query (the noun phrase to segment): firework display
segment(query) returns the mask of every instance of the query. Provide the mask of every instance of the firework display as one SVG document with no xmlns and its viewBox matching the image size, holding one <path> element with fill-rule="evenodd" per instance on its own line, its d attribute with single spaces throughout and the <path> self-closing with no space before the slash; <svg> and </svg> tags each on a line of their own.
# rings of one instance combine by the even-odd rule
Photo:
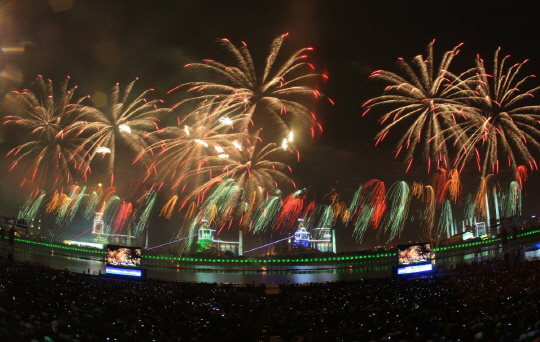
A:
<svg viewBox="0 0 540 342">
<path fill-rule="evenodd" d="M 438 166 L 447 166 L 447 141 L 441 133 L 446 129 L 454 130 L 456 117 L 463 111 L 464 104 L 459 101 L 470 95 L 468 84 L 455 75 L 448 71 L 450 63 L 458 53 L 460 45 L 445 53 L 439 67 L 435 68 L 433 48 L 434 42 L 428 44 L 427 59 L 420 55 L 413 59 L 412 66 L 400 58 L 397 62 L 406 75 L 402 77 L 394 73 L 382 70 L 375 71 L 371 77 L 389 84 L 384 91 L 384 95 L 372 99 L 365 103 L 366 110 L 363 115 L 367 114 L 371 109 L 381 107 L 391 107 L 380 120 L 381 124 L 386 124 L 385 128 L 377 134 L 377 143 L 384 139 L 392 128 L 406 122 L 411 124 L 398 144 L 396 158 L 403 150 L 406 154 L 405 160 L 410 166 L 419 146 L 426 150 L 421 152 L 428 165 L 428 174 L 433 161 Z"/>
<path fill-rule="evenodd" d="M 470 106 L 465 110 L 470 114 L 462 126 L 467 137 L 457 157 L 457 162 L 463 164 L 470 158 L 476 159 L 479 169 L 485 174 L 498 172 L 503 163 L 507 163 L 515 174 L 520 162 L 529 165 L 531 169 L 538 169 L 536 162 L 531 153 L 532 149 L 538 150 L 540 134 L 538 127 L 540 106 L 529 101 L 540 88 L 527 89 L 525 82 L 534 75 L 519 78 L 519 73 L 526 61 L 512 65 L 505 70 L 505 63 L 510 56 L 505 56 L 499 64 L 499 48 L 495 53 L 493 64 L 493 74 L 488 74 L 484 61 L 478 56 L 476 62 L 477 66 L 475 75 L 466 80 L 470 84 L 475 86 Z"/>
<path fill-rule="evenodd" d="M 89 165 L 98 154 L 108 158 L 106 172 L 111 175 L 111 186 L 113 186 L 115 161 L 117 144 L 122 145 L 130 152 L 134 154 L 134 161 L 141 159 L 145 160 L 146 150 L 150 143 L 148 140 L 154 136 L 150 133 L 158 129 L 157 123 L 159 119 L 154 116 L 167 111 L 166 109 L 158 109 L 157 105 L 161 100 L 147 101 L 145 97 L 151 90 L 147 90 L 140 95 L 131 103 L 127 103 L 130 94 L 135 82 L 135 80 L 125 88 L 124 93 L 120 97 L 120 84 L 116 84 L 113 89 L 108 110 L 104 112 L 95 109 L 86 111 L 77 115 L 77 120 L 70 128 L 78 130 L 77 135 L 85 136 L 78 148 L 85 151 L 87 155 L 86 165 L 88 165 L 84 170 L 83 177 L 87 178 L 87 173 L 90 172 Z"/>
<path fill-rule="evenodd" d="M 405 161 L 409 169 L 418 148 L 424 161 L 428 164 L 428 173 L 435 168 L 431 166 L 435 161 L 437 167 L 457 167 L 460 172 L 470 160 L 475 160 L 479 170 L 484 176 L 490 173 L 497 173 L 506 163 L 514 174 L 522 164 L 527 165 L 532 170 L 538 168 L 531 151 L 539 147 L 540 130 L 538 128 L 540 106 L 533 103 L 533 97 L 540 87 L 529 88 L 525 85 L 534 75 L 519 79 L 518 75 L 526 61 L 509 66 L 505 70 L 505 63 L 510 56 L 506 56 L 499 62 L 499 48 L 496 52 L 493 63 L 493 73 L 489 74 L 483 61 L 478 55 L 475 66 L 459 75 L 449 72 L 450 61 L 457 55 L 459 46 L 446 53 L 438 68 L 434 69 L 433 50 L 433 42 L 428 47 L 428 55 L 426 60 L 421 56 L 414 57 L 413 64 L 418 72 L 401 58 L 397 62 L 405 72 L 405 78 L 388 71 L 380 70 L 373 73 L 372 78 L 380 80 L 388 84 L 383 95 L 367 101 L 364 105 L 367 109 L 364 114 L 372 110 L 382 113 L 380 123 L 386 126 L 377 136 L 377 144 L 384 139 L 392 128 L 406 123 L 410 125 L 398 143 L 396 157 L 404 150 L 406 154 Z M 389 111 L 376 110 L 384 106 L 393 108 Z"/>
<path fill-rule="evenodd" d="M 372 78 L 388 85 L 382 94 L 366 102 L 364 112 L 379 115 L 383 127 L 375 137 L 377 145 L 393 132 L 405 126 L 394 156 L 405 155 L 406 172 L 410 171 L 414 159 L 426 163 L 430 180 L 386 182 L 380 179 L 366 179 L 354 185 L 355 192 L 348 201 L 342 200 L 338 188 L 321 197 L 311 191 L 310 184 L 296 184 L 292 163 L 301 163 L 299 140 L 323 130 L 312 108 L 322 95 L 317 89 L 325 74 L 315 72 L 307 54 L 312 48 L 300 49 L 279 65 L 275 63 L 287 34 L 274 39 L 260 74 L 256 73 L 255 62 L 244 41 L 239 48 L 226 39 L 220 42 L 237 63 L 232 67 L 209 59 L 185 66 L 212 75 L 212 81 L 193 81 L 179 85 L 168 93 L 174 103 L 169 106 L 162 100 L 148 98 L 152 88 L 131 99 L 135 80 L 122 91 L 119 83 L 114 86 L 106 106 L 95 108 L 84 102 L 86 97 L 72 102 L 74 88 L 68 89 L 67 79 L 55 93 L 52 81 L 38 77 L 34 85 L 37 91 L 13 92 L 10 100 L 17 104 L 15 112 L 4 116 L 4 124 L 26 134 L 26 142 L 17 145 L 6 156 L 12 160 L 11 171 L 24 164 L 27 170 L 19 175 L 26 199 L 17 216 L 30 222 L 45 214 L 57 227 L 66 227 L 80 221 L 92 228 L 92 235 L 107 239 L 122 236 L 129 240 L 155 229 L 152 219 L 171 220 L 176 227 L 170 241 L 179 253 L 188 254 L 203 222 L 219 234 L 232 230 L 254 235 L 275 234 L 281 239 L 294 232 L 299 219 L 306 230 L 318 229 L 318 235 L 338 227 L 352 231 L 352 238 L 361 244 L 368 231 L 373 230 L 388 243 L 399 240 L 405 228 L 412 225 L 423 241 L 449 238 L 459 232 L 457 221 L 473 226 L 477 222 L 522 215 L 522 191 L 530 171 L 537 169 L 533 154 L 539 147 L 540 106 L 530 103 L 539 87 L 524 91 L 528 76 L 520 80 L 517 76 L 524 62 L 505 68 L 506 57 L 499 61 L 499 49 L 495 54 L 493 75 L 487 74 L 483 60 L 477 57 L 476 66 L 460 74 L 449 72 L 450 64 L 458 54 L 461 44 L 446 52 L 436 67 L 433 42 L 428 45 L 427 56 L 416 56 L 410 64 L 399 58 L 398 63 L 404 75 L 382 70 L 373 73 Z M 136 250 L 115 247 L 108 252 L 109 265 L 136 263 Z M 474 159 L 480 173 L 474 186 L 465 185 L 463 169 Z M 399 252 L 407 256 L 425 254 L 425 247 L 416 247 Z M 499 177 L 504 162 L 513 177 Z M 92 171 L 108 184 L 104 186 L 93 178 Z M 122 165 L 124 154 L 130 165 Z M 129 190 L 116 183 L 130 184 Z M 132 180 L 126 177 L 138 172 Z"/>
<path fill-rule="evenodd" d="M 59 91 L 55 95 L 51 80 L 45 80 L 40 75 L 33 85 L 39 90 L 37 94 L 29 90 L 12 93 L 21 109 L 19 115 L 8 115 L 4 117 L 4 125 L 15 126 L 23 130 L 28 134 L 27 141 L 11 150 L 7 155 L 16 158 L 10 169 L 11 171 L 21 162 L 31 158 L 31 164 L 27 169 L 25 180 L 28 179 L 39 187 L 49 189 L 59 184 L 73 184 L 73 172 L 80 170 L 84 163 L 84 157 L 78 151 L 78 145 L 82 141 L 72 128 L 75 115 L 83 115 L 93 110 L 81 104 L 85 97 L 71 103 L 76 86 L 68 90 L 68 79 L 62 83 Z"/>
<path fill-rule="evenodd" d="M 199 63 L 192 63 L 185 66 L 189 68 L 199 68 L 210 71 L 223 80 L 219 83 L 213 82 L 192 82 L 181 85 L 174 89 L 185 89 L 195 95 L 194 100 L 219 98 L 228 108 L 227 113 L 230 117 L 230 121 L 236 128 L 240 132 L 247 130 L 256 130 L 262 125 L 271 130 L 273 137 L 283 138 L 291 130 L 291 126 L 311 126 L 312 135 L 316 130 L 323 130 L 314 115 L 306 104 L 322 96 L 313 86 L 313 81 L 306 85 L 304 81 L 319 78 L 326 78 L 326 75 L 314 73 L 312 64 L 306 61 L 307 53 L 314 48 L 304 48 L 297 51 L 280 66 L 276 66 L 275 63 L 287 33 L 280 36 L 273 41 L 261 76 L 256 73 L 254 61 L 244 41 L 238 48 L 226 38 L 219 41 L 237 63 L 235 66 L 228 66 L 213 60 L 207 59 Z"/>
</svg>

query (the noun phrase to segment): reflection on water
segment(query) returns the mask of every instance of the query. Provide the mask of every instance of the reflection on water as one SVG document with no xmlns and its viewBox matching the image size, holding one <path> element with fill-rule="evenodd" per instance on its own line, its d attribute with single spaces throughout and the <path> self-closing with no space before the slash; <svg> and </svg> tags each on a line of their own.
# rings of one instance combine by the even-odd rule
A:
<svg viewBox="0 0 540 342">
<path fill-rule="evenodd" d="M 275 267 L 271 270 L 256 269 L 244 266 L 231 268 L 221 265 L 214 267 L 210 265 L 191 265 L 187 268 L 178 268 L 180 264 L 176 264 L 171 267 L 148 267 L 148 277 L 169 280 L 189 282 L 222 283 L 234 283 L 238 284 L 253 283 L 285 283 L 289 281 L 295 283 L 328 282 L 366 278 L 384 277 L 390 275 L 390 266 L 383 266 L 349 267 L 345 265 L 318 265 L 319 268 L 307 266 L 287 266 Z M 82 256 L 76 257 L 66 255 L 61 252 L 48 252 L 29 250 L 16 250 L 14 257 L 16 261 L 45 264 L 58 269 L 67 269 L 74 272 L 97 274 L 105 272 L 105 266 L 103 262 L 95 257 Z"/>
<path fill-rule="evenodd" d="M 365 278 L 375 278 L 389 276 L 391 271 L 390 266 L 380 266 L 376 267 L 352 268 L 347 268 L 316 270 L 263 271 L 259 271 L 250 270 L 242 271 L 238 270 L 234 271 L 227 271 L 216 269 L 200 269 L 196 268 L 184 269 L 154 268 L 148 268 L 148 277 L 152 277 L 170 280 L 179 280 L 188 282 L 227 283 L 238 283 L 238 284 L 255 282 L 256 283 L 285 283 L 288 281 L 295 283 L 326 282 L 330 282 L 348 280 L 355 280 Z"/>
<path fill-rule="evenodd" d="M 299 283 L 344 281 L 368 278 L 377 278 L 391 276 L 391 267 L 387 261 L 377 262 L 373 261 L 369 262 L 363 261 L 346 264 L 326 264 L 316 263 L 297 266 L 289 265 L 271 266 L 254 264 L 248 265 L 215 265 L 209 264 L 199 265 L 162 262 L 147 266 L 149 277 L 172 281 L 216 283 L 229 283 L 242 284 L 251 283 L 282 284 L 288 282 Z M 0 240 L 0 255 L 5 256 L 9 252 L 14 254 L 14 259 L 20 262 L 41 263 L 57 269 L 67 269 L 74 272 L 97 274 L 106 272 L 102 256 L 88 253 L 70 253 L 60 249 L 55 249 L 42 248 L 38 250 L 28 248 L 24 245 L 20 245 L 15 249 Z M 493 257 L 497 253 L 491 250 L 437 259 L 437 265 L 444 267 L 451 267 L 462 262 L 468 262 L 479 261 Z"/>
</svg>

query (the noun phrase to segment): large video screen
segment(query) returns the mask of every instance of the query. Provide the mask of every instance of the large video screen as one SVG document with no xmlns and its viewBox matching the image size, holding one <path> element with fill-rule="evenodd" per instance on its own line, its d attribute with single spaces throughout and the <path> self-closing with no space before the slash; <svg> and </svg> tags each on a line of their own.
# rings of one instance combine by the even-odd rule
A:
<svg viewBox="0 0 540 342">
<path fill-rule="evenodd" d="M 422 264 L 431 262 L 431 248 L 430 243 L 415 243 L 417 244 L 399 245 L 397 246 L 398 266 L 404 266 Z"/>
<path fill-rule="evenodd" d="M 107 245 L 106 267 L 107 266 L 137 268 L 141 268 L 141 247 L 130 247 L 114 245 Z"/>
</svg>

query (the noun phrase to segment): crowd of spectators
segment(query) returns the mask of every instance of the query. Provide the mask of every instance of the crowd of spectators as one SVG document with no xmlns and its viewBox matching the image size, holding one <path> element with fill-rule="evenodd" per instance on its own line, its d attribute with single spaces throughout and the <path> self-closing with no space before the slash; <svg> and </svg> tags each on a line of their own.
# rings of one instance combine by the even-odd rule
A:
<svg viewBox="0 0 540 342">
<path fill-rule="evenodd" d="M 260 294 L 251 292 L 244 293 L 232 286 L 221 286 L 217 284 L 195 284 L 152 280 L 134 281 L 111 279 L 53 269 L 42 265 L 2 264 L 0 271 L 0 341 L 209 341 L 250 341 L 255 334 L 253 324 L 261 309 Z"/>
<path fill-rule="evenodd" d="M 325 341 L 411 341 L 415 342 L 440 341 L 540 341 L 540 275 L 540 261 L 492 261 L 459 267 L 446 274 L 420 277 L 375 279 L 298 286 L 294 284 L 283 284 L 279 295 L 265 296 L 265 287 L 253 284 L 242 288 L 217 284 L 195 284 L 154 280 L 134 281 L 111 279 L 59 270 L 39 265 L 5 263 L 0 265 L 0 341 L 260 341 L 262 325 L 257 322 L 268 322 L 269 335 L 278 335 L 285 341 L 302 340 L 306 342 Z"/>
<path fill-rule="evenodd" d="M 272 335 L 280 335 L 284 341 L 293 341 L 296 336 L 303 336 L 303 342 L 324 341 L 469 341 L 540 341 L 540 274 L 540 261 L 521 261 L 513 262 L 494 260 L 489 262 L 462 266 L 451 272 L 442 275 L 418 277 L 378 279 L 350 282 L 314 284 L 308 289 L 289 285 L 282 288 L 281 296 L 269 299 L 272 308 L 271 319 Z"/>
</svg>

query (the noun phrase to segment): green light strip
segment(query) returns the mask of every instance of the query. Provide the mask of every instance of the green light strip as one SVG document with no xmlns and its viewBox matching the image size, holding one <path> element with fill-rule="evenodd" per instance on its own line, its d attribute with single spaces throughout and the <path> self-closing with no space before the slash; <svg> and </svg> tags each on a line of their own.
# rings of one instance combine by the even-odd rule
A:
<svg viewBox="0 0 540 342">
<path fill-rule="evenodd" d="M 263 263 L 267 264 L 274 263 L 322 262 L 355 260 L 360 261 L 368 259 L 395 258 L 395 253 L 380 253 L 382 254 L 363 255 L 336 257 L 313 258 L 285 259 L 224 259 L 211 259 L 203 258 L 179 257 L 143 255 L 142 259 L 155 260 L 177 261 L 190 262 L 221 263 Z M 20 239 L 15 239 L 16 241 L 55 248 L 98 254 L 106 254 L 105 250 L 90 249 L 47 243 L 33 241 Z M 481 245 L 493 244 L 501 241 L 501 238 L 494 238 L 488 240 L 466 243 L 445 247 L 433 248 L 432 250 L 436 252 L 441 252 L 461 248 L 466 248 Z M 536 230 L 519 234 L 518 233 L 517 238 L 540 233 L 540 230 Z M 509 239 L 514 238 L 510 235 Z"/>
<path fill-rule="evenodd" d="M 106 251 L 102 250 L 90 249 L 81 248 L 77 247 L 73 247 L 65 245 L 62 245 L 47 243 L 38 242 L 34 241 L 19 239 L 15 239 L 15 241 L 24 242 L 24 243 L 40 245 L 55 248 L 85 252 L 92 253 L 102 254 L 106 254 Z"/>
<path fill-rule="evenodd" d="M 372 255 L 358 256 L 336 257 L 317 258 L 309 259 L 246 259 L 208 259 L 202 258 L 180 257 L 156 256 L 143 256 L 144 258 L 158 260 L 178 261 L 199 262 L 219 262 L 242 263 L 279 263 L 286 262 L 284 263 L 295 262 L 310 262 L 319 261 L 323 262 L 332 261 L 358 260 L 362 259 L 379 258 L 394 257 L 394 253 L 384 253 L 386 254 Z"/>
</svg>

